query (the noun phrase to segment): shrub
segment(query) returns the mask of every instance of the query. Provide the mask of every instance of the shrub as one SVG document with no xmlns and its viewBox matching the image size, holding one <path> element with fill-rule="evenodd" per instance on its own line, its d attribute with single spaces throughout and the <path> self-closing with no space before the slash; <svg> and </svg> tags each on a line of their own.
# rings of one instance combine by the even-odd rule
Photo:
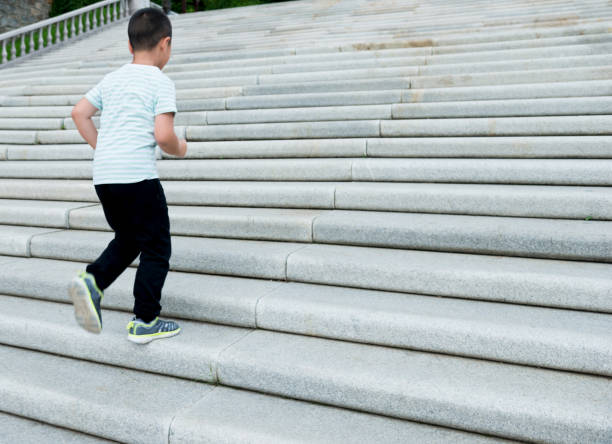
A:
<svg viewBox="0 0 612 444">
<path fill-rule="evenodd" d="M 242 6 L 254 5 L 268 3 L 273 3 L 283 1 L 290 1 L 288 0 L 200 0 L 200 10 L 207 10 L 218 9 Z M 172 0 L 172 10 L 176 12 L 182 12 L 182 0 Z M 186 12 L 194 12 L 195 10 L 193 0 L 187 0 L 187 5 Z M 160 5 L 162 4 L 162 0 L 150 0 Z"/>
<path fill-rule="evenodd" d="M 49 16 L 52 17 L 59 15 L 96 3 L 101 0 L 53 0 L 50 11 Z"/>
<path fill-rule="evenodd" d="M 200 0 L 200 10 L 208 10 L 268 3 L 271 3 L 288 0 Z M 49 16 L 52 17 L 84 7 L 99 1 L 100 0 L 53 0 Z M 182 0 L 172 0 L 172 11 L 181 12 L 182 8 Z M 187 0 L 187 12 L 194 12 L 194 0 L 192 0 Z M 161 6 L 162 0 L 151 0 Z"/>
</svg>

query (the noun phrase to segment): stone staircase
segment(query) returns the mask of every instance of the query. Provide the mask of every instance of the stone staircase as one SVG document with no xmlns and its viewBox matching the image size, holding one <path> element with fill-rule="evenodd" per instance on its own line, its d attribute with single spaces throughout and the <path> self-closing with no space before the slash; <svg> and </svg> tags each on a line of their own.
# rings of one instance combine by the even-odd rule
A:
<svg viewBox="0 0 612 444">
<path fill-rule="evenodd" d="M 131 443 L 486 443 L 510 440 L 557 443 L 612 443 L 612 7 L 607 0 L 428 0 L 302 0 L 173 16 L 173 56 L 164 71 L 176 82 L 178 112 L 174 123 L 189 142 L 186 160 L 159 154 L 158 167 L 169 205 L 174 250 L 162 301 L 163 315 L 181 320 L 182 335 L 142 347 L 126 341 L 125 325 L 131 316 L 133 266 L 105 292 L 102 335 L 90 335 L 77 327 L 66 290 L 71 277 L 99 254 L 111 237 L 91 182 L 92 149 L 80 137 L 69 115 L 73 105 L 106 73 L 130 61 L 125 20 L 88 38 L 0 70 L 0 413 L 2 443 L 80 443 L 117 441 Z"/>
</svg>

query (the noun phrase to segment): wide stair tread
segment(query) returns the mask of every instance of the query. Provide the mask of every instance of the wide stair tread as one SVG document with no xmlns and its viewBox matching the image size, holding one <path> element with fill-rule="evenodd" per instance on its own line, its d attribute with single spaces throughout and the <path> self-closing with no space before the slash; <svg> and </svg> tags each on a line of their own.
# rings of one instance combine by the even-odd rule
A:
<svg viewBox="0 0 612 444">
<path fill-rule="evenodd" d="M 475 434 L 456 431 L 451 429 L 416 423 L 270 395 L 145 372 L 126 369 L 0 345 L 0 355 L 7 364 L 1 367 L 0 389 L 3 394 L 4 408 L 14 414 L 30 416 L 38 420 L 69 427 L 75 407 L 79 408 L 80 428 L 95 435 L 123 442 L 139 443 L 196 442 L 218 442 L 222 440 L 235 442 L 272 440 L 278 442 L 292 439 L 297 432 L 305 442 L 325 442 L 331 438 L 335 442 L 350 443 L 354 442 L 367 443 L 381 438 L 390 443 L 416 443 L 425 441 L 479 443 L 492 443 L 500 440 Z M 170 344 L 154 344 L 162 356 Z M 141 361 L 155 364 L 149 355 Z M 122 352 L 130 353 L 123 343 Z M 38 371 L 41 365 L 48 371 Z"/>
<path fill-rule="evenodd" d="M 611 327 L 609 316 L 596 313 L 469 300 L 308 284 L 186 273 L 171 271 L 167 279 L 164 310 L 167 315 L 189 320 L 193 330 L 207 325 L 212 338 L 226 333 L 232 337 L 230 326 L 262 329 L 454 355 L 610 376 L 612 349 L 607 339 L 607 332 Z M 2 337 L 10 344 L 62 353 L 68 343 L 55 334 L 62 330 L 44 310 L 63 311 L 70 329 L 77 328 L 71 321 L 71 306 L 44 304 L 42 300 L 71 303 L 65 290 L 66 283 L 78 270 L 84 268 L 84 263 L 32 258 L 12 258 L 0 255 L 0 263 L 13 271 L 2 273 L 0 292 L 21 297 L 4 296 L 0 301 L 4 322 L 15 327 L 6 330 L 8 335 Z M 107 292 L 103 301 L 103 320 L 114 316 L 126 323 L 133 304 L 132 286 L 135 270 L 127 270 Z M 50 331 L 43 335 L 32 326 L 38 323 L 46 324 Z M 106 328 L 118 335 L 121 329 L 108 326 L 105 320 Z M 175 370 L 192 368 L 186 362 Z M 87 347 L 81 347 L 79 353 L 87 353 Z M 37 334 L 30 338 L 30 329 Z M 41 337 L 48 338 L 37 345 Z M 31 289 L 33 281 L 38 289 Z M 101 352 L 98 359 L 106 355 Z"/>
<path fill-rule="evenodd" d="M 213 380 L 224 386 L 248 389 L 299 399 L 378 413 L 387 416 L 522 438 L 526 437 L 521 428 L 536 423 L 542 436 L 587 438 L 593 443 L 609 437 L 606 420 L 612 394 L 605 378 L 566 374 L 553 371 L 400 350 L 259 330 L 251 331 L 237 339 L 236 334 L 213 341 L 223 350 L 214 360 L 209 356 L 216 349 L 194 327 L 185 322 L 186 330 L 191 327 L 192 335 L 183 341 L 191 341 L 193 357 L 189 356 L 180 338 L 147 349 L 137 362 L 148 370 L 171 373 L 180 355 L 181 371 L 189 372 L 188 360 L 193 372 L 190 379 Z M 146 382 L 158 388 L 145 396 L 163 397 L 155 401 L 183 408 L 205 397 L 212 387 L 161 376 L 139 376 L 137 385 Z M 22 384 L 13 382 L 12 374 L 20 374 L 18 381 L 30 377 L 50 383 L 49 376 L 41 377 L 40 372 L 22 369 L 35 363 L 40 354 L 2 347 L 5 361 L 14 361 L 4 368 L 9 380 L 3 379 L 10 400 L 16 404 L 29 396 L 35 385 L 23 394 Z M 134 362 L 134 346 L 119 338 L 90 338 L 88 333 L 74 333 L 69 335 L 75 355 L 80 347 L 97 351 L 111 362 L 116 355 L 119 363 Z M 77 362 L 69 364 L 62 358 L 46 358 L 46 366 L 55 361 L 65 365 L 64 371 L 52 373 L 55 381 L 63 377 L 74 378 L 68 390 L 79 393 L 84 408 L 98 396 L 82 392 L 88 386 L 83 379 L 101 381 L 93 372 L 92 364 Z M 144 409 L 139 416 L 146 421 L 136 431 L 150 440 L 163 433 L 172 410 Z M 111 375 L 104 378 L 110 384 L 119 383 L 128 395 L 128 387 L 135 383 L 128 370 L 116 369 L 111 372 L 104 367 Z M 38 407 L 40 415 L 49 415 L 48 404 L 55 401 L 55 416 L 62 405 L 54 397 L 54 390 L 46 389 L 47 407 Z M 497 415 L 491 415 L 494 397 L 472 396 L 492 391 L 506 404 Z M 130 403 L 126 398 L 118 408 L 107 414 L 104 423 L 117 421 L 113 416 L 129 409 Z M 547 413 L 551 405 L 564 411 L 564 415 Z M 458 377 L 449 383 L 448 374 L 470 375 L 470 379 Z M 400 377 L 407 371 L 421 377 L 407 379 Z M 119 324 L 109 312 L 109 325 Z M 312 387 L 325 386 L 326 390 L 313 392 Z M 65 306 L 64 317 L 69 317 L 71 307 Z M 568 388 L 561 393 L 556 389 L 560 384 Z M 131 392 L 135 402 L 141 403 L 140 397 Z M 504 376 L 504 384 L 499 384 L 499 374 Z M 481 419 L 483 412 L 487 412 L 488 420 Z M 202 345 L 206 345 L 206 354 L 202 354 Z M 428 381 L 424 390 L 422 377 Z M 78 376 L 83 373 L 87 364 L 87 375 Z M 411 401 L 398 403 L 398 398 Z"/>
</svg>

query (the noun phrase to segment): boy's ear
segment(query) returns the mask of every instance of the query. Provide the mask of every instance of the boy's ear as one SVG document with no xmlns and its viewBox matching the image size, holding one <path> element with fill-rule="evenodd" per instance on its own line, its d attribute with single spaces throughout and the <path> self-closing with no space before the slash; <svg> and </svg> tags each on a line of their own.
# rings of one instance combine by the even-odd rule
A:
<svg viewBox="0 0 612 444">
<path fill-rule="evenodd" d="M 165 48 L 170 46 L 171 44 L 171 37 L 167 36 L 163 38 L 159 42 L 161 50 L 162 49 L 166 49 Z"/>
<path fill-rule="evenodd" d="M 128 41 L 128 47 L 131 54 L 133 55 L 134 53 L 133 46 L 132 48 L 131 42 Z"/>
</svg>

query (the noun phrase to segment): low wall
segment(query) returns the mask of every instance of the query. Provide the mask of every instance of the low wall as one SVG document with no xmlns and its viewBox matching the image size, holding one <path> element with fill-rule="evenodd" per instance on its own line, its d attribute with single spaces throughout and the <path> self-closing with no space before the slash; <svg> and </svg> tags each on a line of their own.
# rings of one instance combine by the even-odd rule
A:
<svg viewBox="0 0 612 444">
<path fill-rule="evenodd" d="M 32 23 L 34 23 L 48 18 L 52 0 L 0 0 L 0 34 Z"/>
</svg>

